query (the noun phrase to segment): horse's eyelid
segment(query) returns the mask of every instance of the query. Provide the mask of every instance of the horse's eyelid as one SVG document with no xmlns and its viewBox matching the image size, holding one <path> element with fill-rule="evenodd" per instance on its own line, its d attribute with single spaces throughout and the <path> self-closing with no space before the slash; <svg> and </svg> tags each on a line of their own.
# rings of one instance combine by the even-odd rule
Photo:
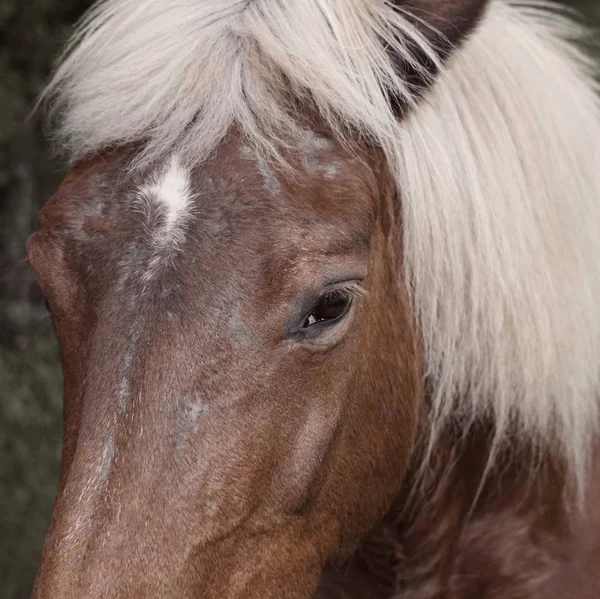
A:
<svg viewBox="0 0 600 599">
<path fill-rule="evenodd" d="M 362 281 L 349 281 L 349 282 L 338 284 L 334 284 L 324 290 L 316 301 L 315 305 L 325 297 L 331 294 L 335 294 L 340 295 L 349 300 L 356 299 L 367 295 L 367 291 L 362 284 Z"/>
<path fill-rule="evenodd" d="M 332 288 L 329 292 L 337 293 L 341 293 L 346 295 L 351 298 L 356 297 L 365 296 L 368 292 L 362 284 L 362 282 L 352 281 L 353 282 L 344 283 L 336 287 Z"/>
</svg>

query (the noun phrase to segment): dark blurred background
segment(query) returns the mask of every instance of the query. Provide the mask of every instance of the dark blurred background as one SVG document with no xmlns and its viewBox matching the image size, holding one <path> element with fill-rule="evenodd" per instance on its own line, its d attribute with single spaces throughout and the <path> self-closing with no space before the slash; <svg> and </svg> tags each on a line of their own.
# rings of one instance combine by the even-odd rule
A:
<svg viewBox="0 0 600 599">
<path fill-rule="evenodd" d="M 0 0 L 0 599 L 29 598 L 43 539 L 49 522 L 57 484 L 61 442 L 61 378 L 59 353 L 34 275 L 25 260 L 25 241 L 34 229 L 40 208 L 52 193 L 64 172 L 66 166 L 53 155 L 44 133 L 43 117 L 38 113 L 31 117 L 31 111 L 59 53 L 72 30 L 72 25 L 93 0 Z M 583 11 L 585 21 L 596 27 L 600 24 L 600 0 L 563 0 L 563 3 Z"/>
</svg>

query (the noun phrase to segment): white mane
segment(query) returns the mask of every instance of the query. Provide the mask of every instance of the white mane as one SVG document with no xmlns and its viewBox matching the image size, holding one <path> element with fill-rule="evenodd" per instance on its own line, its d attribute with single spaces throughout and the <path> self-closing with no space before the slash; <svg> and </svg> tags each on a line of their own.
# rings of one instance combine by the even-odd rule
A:
<svg viewBox="0 0 600 599">
<path fill-rule="evenodd" d="M 62 141 L 76 157 L 130 141 L 147 140 L 144 160 L 163 156 L 175 149 L 190 162 L 204 159 L 235 123 L 261 148 L 271 150 L 296 127 L 289 100 L 309 98 L 339 135 L 351 129 L 363 132 L 382 146 L 398 181 L 405 232 L 406 275 L 421 324 L 430 380 L 434 387 L 434 423 L 439 425 L 454 416 L 467 420 L 482 414 L 494 416 L 500 437 L 515 425 L 532 440 L 556 443 L 562 449 L 580 485 L 584 480 L 592 438 L 597 431 L 600 345 L 600 111 L 588 62 L 569 40 L 576 28 L 542 4 L 493 0 L 480 26 L 444 69 L 436 85 L 402 122 L 397 122 L 384 89 L 391 89 L 411 106 L 411 87 L 396 72 L 387 47 L 411 61 L 408 40 L 437 61 L 435 52 L 401 12 L 395 11 L 383 0 L 252 0 L 201 0 L 174 2 L 155 0 L 104 0 L 89 14 L 49 88 L 56 101 Z"/>
</svg>

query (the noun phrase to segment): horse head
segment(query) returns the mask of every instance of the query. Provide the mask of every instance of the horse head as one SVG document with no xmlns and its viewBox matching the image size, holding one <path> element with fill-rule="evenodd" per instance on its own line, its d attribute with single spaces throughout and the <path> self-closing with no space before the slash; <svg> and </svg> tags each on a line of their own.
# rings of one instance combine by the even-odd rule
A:
<svg viewBox="0 0 600 599">
<path fill-rule="evenodd" d="M 481 0 L 351 0 L 135 2 L 112 0 L 99 4 L 83 22 L 75 45 L 53 81 L 61 138 L 77 163 L 42 213 L 39 230 L 29 241 L 29 256 L 46 294 L 62 353 L 65 382 L 65 427 L 60 488 L 35 590 L 37 598 L 154 597 L 328 597 L 327 576 L 347 560 L 405 492 L 405 478 L 449 421 L 465 429 L 475 420 L 492 421 L 497 440 L 514 434 L 539 446 L 555 447 L 577 477 L 584 471 L 597 416 L 596 402 L 587 401 L 598 382 L 594 359 L 600 346 L 595 295 L 597 232 L 584 215 L 589 189 L 599 189 L 592 146 L 599 128 L 591 86 L 577 57 L 562 50 L 557 32 L 534 10 Z M 557 69 L 566 77 L 548 98 L 540 91 Z"/>
</svg>

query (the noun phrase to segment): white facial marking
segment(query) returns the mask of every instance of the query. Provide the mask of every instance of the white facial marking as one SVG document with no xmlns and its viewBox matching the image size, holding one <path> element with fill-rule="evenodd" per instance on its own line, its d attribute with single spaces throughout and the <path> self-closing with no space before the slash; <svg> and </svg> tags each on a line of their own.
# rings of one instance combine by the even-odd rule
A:
<svg viewBox="0 0 600 599">
<path fill-rule="evenodd" d="M 170 242 L 177 242 L 181 234 L 181 227 L 189 212 L 191 201 L 190 180 L 189 173 L 181 164 L 178 157 L 174 154 L 167 167 L 154 182 L 142 188 L 142 193 L 148 200 L 164 210 L 164 221 L 157 232 L 164 246 Z"/>
<path fill-rule="evenodd" d="M 141 187 L 139 195 L 143 208 L 149 220 L 158 210 L 159 221 L 154 230 L 150 230 L 151 240 L 154 251 L 147 271 L 144 276 L 145 280 L 150 280 L 164 259 L 168 257 L 172 251 L 177 251 L 184 241 L 184 226 L 191 214 L 193 195 L 191 191 L 190 173 L 181 163 L 178 156 L 174 155 L 164 169 L 160 171 L 153 181 Z"/>
</svg>

